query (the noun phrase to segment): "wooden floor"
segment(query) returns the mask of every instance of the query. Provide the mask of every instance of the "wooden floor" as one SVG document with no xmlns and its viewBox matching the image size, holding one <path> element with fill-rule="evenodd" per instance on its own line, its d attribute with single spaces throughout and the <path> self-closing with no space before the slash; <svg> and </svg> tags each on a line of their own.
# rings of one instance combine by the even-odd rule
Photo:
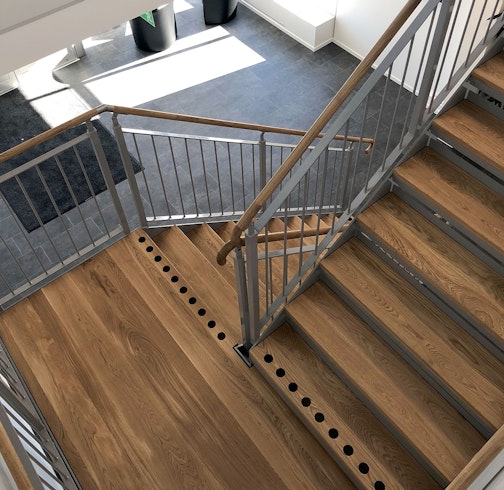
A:
<svg viewBox="0 0 504 490">
<path fill-rule="evenodd" d="M 204 280 L 195 283 L 166 258 L 142 232 L 136 232 L 0 315 L 0 334 L 15 360 L 84 489 L 248 489 L 271 488 L 341 489 L 354 488 L 319 444 L 254 368 L 249 369 L 231 349 L 239 340 L 238 316 L 223 316 L 210 299 L 207 304 Z"/>
</svg>

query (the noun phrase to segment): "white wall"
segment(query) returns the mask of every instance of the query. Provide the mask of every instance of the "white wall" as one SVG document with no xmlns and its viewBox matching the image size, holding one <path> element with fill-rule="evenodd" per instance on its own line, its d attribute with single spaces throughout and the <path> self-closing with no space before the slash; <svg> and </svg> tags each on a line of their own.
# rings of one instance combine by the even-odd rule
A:
<svg viewBox="0 0 504 490">
<path fill-rule="evenodd" d="M 105 31 L 116 25 L 167 2 L 162 0 L 4 0 L 0 0 L 0 75 L 7 73 L 88 37 Z"/>
<path fill-rule="evenodd" d="M 334 35 L 334 42 L 355 56 L 360 59 L 364 58 L 369 51 L 405 4 L 407 0 L 387 0 L 386 2 L 374 0 L 338 0 L 336 15 Z"/>
</svg>

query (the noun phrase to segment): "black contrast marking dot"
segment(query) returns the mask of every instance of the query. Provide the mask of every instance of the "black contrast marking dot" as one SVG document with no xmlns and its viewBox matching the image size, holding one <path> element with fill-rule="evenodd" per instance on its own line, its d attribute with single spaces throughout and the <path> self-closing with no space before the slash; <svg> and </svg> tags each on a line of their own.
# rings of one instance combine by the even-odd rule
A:
<svg viewBox="0 0 504 490">
<path fill-rule="evenodd" d="M 148 251 L 149 253 L 153 251 L 153 247 L 152 246 L 148 246 L 146 249 L 147 253 Z"/>
<path fill-rule="evenodd" d="M 183 294 L 187 293 L 187 288 L 188 287 L 182 286 L 179 290 L 181 294 Z"/>
<path fill-rule="evenodd" d="M 333 428 L 331 428 L 330 430 L 329 428 L 328 434 L 331 439 L 335 439 L 338 438 L 339 434 L 337 429 Z"/>
<path fill-rule="evenodd" d="M 369 466 L 365 463 L 360 463 L 358 467 L 359 471 L 363 474 L 367 474 L 369 471 Z"/>
<path fill-rule="evenodd" d="M 282 368 L 278 368 L 276 371 L 277 378 L 278 377 L 284 377 L 286 373 L 285 374 L 285 370 Z"/>
<path fill-rule="evenodd" d="M 374 485 L 375 490 L 385 490 L 385 484 L 381 481 L 376 481 Z"/>
<path fill-rule="evenodd" d="M 198 310 L 198 315 L 200 316 L 204 316 L 206 314 L 206 310 L 203 308 L 202 308 Z"/>
<path fill-rule="evenodd" d="M 348 456 L 350 456 L 352 455 L 354 451 L 352 446 L 348 445 L 345 445 L 343 449 L 344 454 Z"/>
<path fill-rule="evenodd" d="M 195 304 L 197 301 L 198 300 L 194 297 L 190 297 L 188 301 L 190 305 L 191 304 Z"/>
<path fill-rule="evenodd" d="M 208 327 L 212 329 L 213 328 L 215 328 L 216 324 L 217 323 L 213 320 L 210 320 L 207 325 L 208 325 Z"/>
<path fill-rule="evenodd" d="M 311 404 L 311 399 L 307 397 L 303 397 L 301 401 L 301 404 L 305 407 L 309 407 Z"/>
<path fill-rule="evenodd" d="M 179 277 L 175 275 L 171 277 L 171 281 L 175 283 L 178 282 L 179 278 Z"/>
<path fill-rule="evenodd" d="M 143 237 L 139 237 L 138 241 L 141 243 L 144 243 L 146 240 L 146 238 L 142 236 Z"/>
<path fill-rule="evenodd" d="M 266 354 L 264 357 L 264 361 L 267 363 L 269 363 L 273 362 L 273 356 L 270 354 Z"/>
<path fill-rule="evenodd" d="M 227 337 L 226 336 L 224 332 L 219 332 L 217 336 L 217 337 L 219 340 L 223 340 Z"/>
<path fill-rule="evenodd" d="M 159 262 L 163 259 L 162 258 L 161 256 L 155 256 L 154 260 L 156 261 L 154 262 Z"/>
<path fill-rule="evenodd" d="M 163 267 L 163 272 L 169 272 L 170 270 L 170 266 L 166 265 L 164 266 Z"/>
<path fill-rule="evenodd" d="M 296 383 L 292 382 L 290 383 L 289 383 L 288 387 L 289 391 L 294 392 L 296 392 L 298 388 L 298 385 Z"/>
<path fill-rule="evenodd" d="M 321 423 L 325 420 L 325 417 L 323 413 L 319 412 L 317 412 L 314 416 L 316 422 Z"/>
</svg>

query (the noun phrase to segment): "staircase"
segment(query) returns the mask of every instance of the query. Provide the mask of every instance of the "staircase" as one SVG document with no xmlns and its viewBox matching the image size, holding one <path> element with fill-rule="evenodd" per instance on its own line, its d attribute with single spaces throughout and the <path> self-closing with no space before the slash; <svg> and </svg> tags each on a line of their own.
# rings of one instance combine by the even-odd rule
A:
<svg viewBox="0 0 504 490">
<path fill-rule="evenodd" d="M 255 367 L 249 369 L 232 350 L 242 339 L 233 264 L 218 267 L 214 257 L 231 235 L 233 224 L 174 227 L 155 235 L 138 230 L 1 314 L 0 334 L 83 488 L 159 489 L 172 488 L 228 488 L 401 489 L 468 488 L 466 477 L 472 464 L 482 472 L 481 453 L 487 465 L 502 447 L 504 416 L 504 167 L 504 117 L 472 94 L 435 119 L 429 131 L 429 144 L 395 170 L 386 194 L 358 215 L 337 242 L 337 248 L 320 262 L 314 283 L 286 306 L 282 325 L 249 352 Z M 500 54 L 476 70 L 469 85 L 504 95 L 504 55 Z M 271 258 L 269 270 L 259 270 L 259 280 L 271 274 L 273 292 L 284 285 L 282 262 L 297 268 L 295 256 Z M 304 227 L 332 226 L 333 216 L 305 218 Z M 283 233 L 285 222 L 275 217 L 268 225 L 271 234 Z M 288 249 L 289 239 L 267 242 L 270 249 Z M 293 230 L 300 230 L 300 218 L 292 217 L 286 223 Z"/>
<path fill-rule="evenodd" d="M 471 95 L 471 100 L 462 100 L 432 123 L 430 144 L 396 169 L 392 179 L 392 190 L 358 216 L 354 234 L 321 263 L 319 280 L 286 307 L 287 322 L 250 352 L 256 366 L 359 488 L 446 488 L 504 423 L 504 180 L 504 112 L 500 118 L 479 107 L 479 97 Z M 504 96 L 504 57 L 502 53 L 478 68 L 472 77 Z"/>
</svg>

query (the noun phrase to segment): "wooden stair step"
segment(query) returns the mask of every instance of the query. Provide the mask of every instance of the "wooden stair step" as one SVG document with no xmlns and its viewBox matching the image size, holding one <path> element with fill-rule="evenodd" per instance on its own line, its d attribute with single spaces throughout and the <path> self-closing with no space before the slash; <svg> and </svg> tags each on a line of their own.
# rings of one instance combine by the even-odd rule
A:
<svg viewBox="0 0 504 490">
<path fill-rule="evenodd" d="M 231 287 L 222 277 L 216 267 L 211 264 L 190 239 L 179 227 L 171 227 L 155 237 L 155 243 L 175 265 L 177 269 L 193 287 L 197 289 L 200 295 L 205 298 L 208 307 L 215 313 L 227 314 L 231 323 L 235 324 L 235 329 L 238 334 L 240 327 L 240 316 L 236 288 Z"/>
<path fill-rule="evenodd" d="M 218 252 L 224 244 L 224 242 L 219 236 L 208 224 L 204 223 L 203 225 L 197 226 L 192 230 L 187 235 L 196 246 L 200 252 L 204 255 L 211 264 L 215 266 L 223 278 L 225 279 L 229 286 L 235 288 L 236 284 L 235 274 L 232 259 L 227 260 L 224 266 L 219 266 L 216 261 L 217 254 Z"/>
<path fill-rule="evenodd" d="M 398 439 L 422 461 L 439 484 L 444 485 L 450 482 L 484 444 L 485 439 L 402 359 L 346 306 L 328 287 L 319 281 L 288 305 L 287 312 L 306 340 L 353 390 Z"/>
<path fill-rule="evenodd" d="M 504 365 L 500 362 L 416 289 L 390 267 L 358 239 L 353 238 L 321 262 L 322 269 L 334 284 L 352 298 L 380 328 L 395 345 L 400 345 L 410 359 L 447 391 L 450 397 L 458 401 L 459 406 L 467 406 L 472 416 L 477 418 L 490 437 L 504 422 Z"/>
<path fill-rule="evenodd" d="M 501 52 L 484 63 L 474 70 L 471 76 L 480 81 L 495 91 L 504 95 L 504 53 L 502 50 Z"/>
<path fill-rule="evenodd" d="M 416 191 L 435 211 L 441 213 L 443 217 L 460 224 L 482 242 L 487 243 L 492 251 L 496 251 L 500 261 L 504 256 L 504 198 L 499 195 L 459 168 L 430 148 L 427 147 L 394 170 L 394 175 L 401 184 L 405 184 Z"/>
<path fill-rule="evenodd" d="M 319 439 L 334 458 L 359 488 L 414 489 L 429 489 L 440 488 L 417 462 L 399 445 L 385 428 L 350 390 L 309 347 L 289 325 L 283 325 L 259 345 L 252 349 L 251 354 L 255 365 L 283 397 L 291 408 Z"/>
<path fill-rule="evenodd" d="M 504 160 L 502 156 L 504 152 L 504 121 L 492 115 L 483 109 L 467 100 L 463 100 L 452 108 L 433 120 L 432 127 L 435 132 L 448 139 L 448 143 L 452 144 L 462 151 L 468 152 L 468 156 L 477 158 L 479 163 L 485 165 L 487 169 L 494 171 L 497 176 L 502 179 L 504 175 Z"/>
<path fill-rule="evenodd" d="M 349 487 L 348 482 L 341 472 L 315 440 L 306 439 L 302 424 L 288 415 L 288 408 L 268 390 L 268 386 L 258 372 L 248 368 L 232 349 L 238 342 L 236 337 L 230 333 L 236 331 L 236 326 L 225 312 L 219 314 L 208 309 L 209 315 L 201 316 L 195 312 L 202 306 L 206 308 L 205 298 L 200 298 L 199 291 L 191 288 L 187 280 L 167 256 L 160 262 L 155 262 L 151 253 L 145 253 L 145 244 L 139 244 L 139 239 L 147 237 L 139 231 L 136 239 L 133 244 L 135 249 L 118 250 L 118 257 L 123 257 L 125 272 L 129 275 L 141 275 L 141 280 L 151 284 L 149 295 L 145 299 L 151 309 L 166 322 L 172 336 L 224 404 L 247 433 L 255 446 L 260 447 L 265 456 L 274 467 L 288 489 L 300 484 L 308 487 L 313 484 L 319 488 Z M 177 313 L 182 322 L 172 325 L 167 298 L 178 304 Z M 166 261 L 172 269 L 162 278 L 157 277 L 156 272 L 163 270 Z M 257 477 L 250 482 L 242 481 L 239 487 L 256 486 Z M 198 335 L 187 335 L 187 325 L 192 329 L 199 327 Z M 313 458 L 296 458 L 295 454 L 313 453 Z M 186 297 L 198 297 L 198 303 L 190 305 Z M 186 294 L 180 294 L 180 286 L 188 285 Z M 177 282 L 172 281 L 174 276 L 178 278 Z M 136 288 L 141 285 L 135 282 Z M 219 416 L 217 420 L 225 420 Z"/>
<path fill-rule="evenodd" d="M 504 279 L 463 247 L 393 194 L 389 193 L 358 216 L 358 221 L 366 234 L 372 236 L 395 255 L 400 262 L 410 270 L 414 270 L 428 286 L 470 320 L 475 326 L 479 326 L 482 334 L 486 336 L 502 350 L 504 349 Z"/>
<path fill-rule="evenodd" d="M 229 333 L 234 327 L 227 317 L 209 311 L 202 317 L 197 311 L 207 303 L 145 233 L 137 231 L 2 314 L 0 321 L 0 334 L 27 382 L 84 488 L 162 489 L 167 488 L 254 488 L 272 485 L 279 488 L 354 488 L 336 464 L 298 420 L 292 417 L 289 410 L 256 370 L 247 368 L 233 351 L 235 341 Z M 197 297 L 197 303 L 189 304 L 188 297 Z"/>
</svg>

